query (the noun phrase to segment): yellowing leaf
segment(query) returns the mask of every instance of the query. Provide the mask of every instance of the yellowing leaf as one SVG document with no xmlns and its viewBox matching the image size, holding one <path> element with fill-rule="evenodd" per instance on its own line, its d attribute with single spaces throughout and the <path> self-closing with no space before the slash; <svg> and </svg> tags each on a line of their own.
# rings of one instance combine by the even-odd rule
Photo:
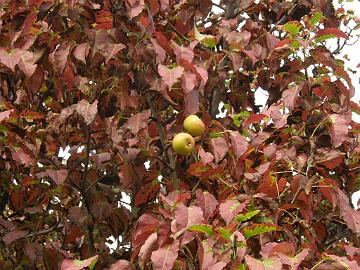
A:
<svg viewBox="0 0 360 270">
<path fill-rule="evenodd" d="M 204 45 L 208 47 L 212 48 L 216 46 L 217 42 L 215 37 L 211 35 L 201 34 L 198 30 L 195 24 L 194 23 L 194 27 L 195 39 L 199 41 Z"/>
<path fill-rule="evenodd" d="M 277 225 L 273 224 L 266 224 L 260 223 L 262 224 L 255 224 L 243 228 L 243 233 L 244 235 L 247 239 L 256 235 L 257 235 L 273 231 L 275 231 L 279 230 L 279 227 Z"/>
</svg>

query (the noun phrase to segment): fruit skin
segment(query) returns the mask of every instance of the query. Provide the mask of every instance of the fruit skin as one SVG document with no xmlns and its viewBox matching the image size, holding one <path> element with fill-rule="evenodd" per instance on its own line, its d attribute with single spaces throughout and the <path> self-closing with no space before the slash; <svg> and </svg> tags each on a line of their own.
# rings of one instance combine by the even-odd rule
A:
<svg viewBox="0 0 360 270">
<path fill-rule="evenodd" d="M 201 119 L 196 115 L 190 115 L 186 117 L 183 123 L 184 129 L 191 135 L 195 137 L 200 136 L 204 133 L 205 129 L 205 125 Z"/>
<path fill-rule="evenodd" d="M 190 155 L 192 152 L 194 148 L 195 144 L 194 138 L 189 134 L 187 133 L 179 133 L 175 135 L 172 142 L 173 149 L 179 154 L 184 155 Z"/>
</svg>

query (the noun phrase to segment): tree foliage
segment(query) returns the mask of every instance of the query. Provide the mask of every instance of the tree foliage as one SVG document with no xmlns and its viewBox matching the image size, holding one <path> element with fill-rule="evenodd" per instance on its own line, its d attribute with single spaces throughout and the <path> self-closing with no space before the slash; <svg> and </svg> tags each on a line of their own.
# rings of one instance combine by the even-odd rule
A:
<svg viewBox="0 0 360 270">
<path fill-rule="evenodd" d="M 137 269 L 169 270 L 174 269 L 250 269 L 359 269 L 360 213 L 351 206 L 351 195 L 360 188 L 360 169 L 359 124 L 352 120 L 352 112 L 359 113 L 360 106 L 350 100 L 355 91 L 344 62 L 339 55 L 359 26 L 359 18 L 341 8 L 335 9 L 331 1 L 319 0 L 274 1 L 222 0 L 217 4 L 207 0 L 2 0 L 0 7 L 0 269 L 59 269 L 63 270 L 94 269 L 124 270 Z M 189 156 L 176 155 L 170 144 L 175 134 L 182 131 L 183 121 L 188 114 L 197 114 L 206 125 L 206 133 L 197 139 L 194 153 Z M 260 88 L 268 94 L 264 108 L 255 102 L 255 94 Z M 338 41 L 335 50 L 328 47 L 328 40 Z"/>
</svg>

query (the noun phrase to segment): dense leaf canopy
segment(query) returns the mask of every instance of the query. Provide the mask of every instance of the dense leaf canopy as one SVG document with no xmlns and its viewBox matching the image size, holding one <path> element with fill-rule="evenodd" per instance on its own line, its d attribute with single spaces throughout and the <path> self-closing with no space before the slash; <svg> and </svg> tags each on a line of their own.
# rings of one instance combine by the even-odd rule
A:
<svg viewBox="0 0 360 270">
<path fill-rule="evenodd" d="M 342 49 L 350 42 L 360 23 L 358 17 L 342 8 L 335 8 L 330 0 L 257 1 L 251 0 L 221 0 L 215 3 L 206 0 L 1 0 L 0 8 L 0 270 L 49 269 L 53 270 L 104 269 L 120 270 L 141 269 L 169 270 L 174 269 L 204 270 L 239 269 L 259 270 L 302 269 L 360 269 L 360 214 L 350 202 L 352 194 L 360 188 L 360 167 L 359 124 L 352 120 L 352 112 L 360 113 L 360 106 L 351 100 L 355 92 L 349 73 L 340 57 Z M 188 156 L 177 155 L 170 145 L 175 133 L 183 132 L 183 120 L 190 114 L 197 114 L 205 124 L 206 132 L 197 138 L 194 152 Z M 268 95 L 262 107 L 255 99 L 256 90 Z M 329 48 L 329 40 L 338 45 Z"/>
</svg>

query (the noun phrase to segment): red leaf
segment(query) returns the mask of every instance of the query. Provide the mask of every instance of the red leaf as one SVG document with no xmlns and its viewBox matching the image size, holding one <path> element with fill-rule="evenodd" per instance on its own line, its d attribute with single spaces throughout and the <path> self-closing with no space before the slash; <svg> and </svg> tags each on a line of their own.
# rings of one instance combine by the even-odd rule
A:
<svg viewBox="0 0 360 270">
<path fill-rule="evenodd" d="M 251 115 L 245 122 L 243 126 L 245 127 L 245 128 L 254 123 L 258 123 L 259 122 L 266 117 L 268 116 L 264 114 L 253 114 L 255 115 Z"/>
<path fill-rule="evenodd" d="M 169 87 L 170 91 L 173 85 L 182 75 L 184 71 L 184 68 L 180 66 L 170 69 L 165 66 L 161 64 L 159 64 L 158 67 L 158 72 L 162 78 L 163 82 Z"/>
<path fill-rule="evenodd" d="M 179 243 L 176 239 L 172 244 L 165 246 L 161 248 L 156 251 L 152 252 L 151 259 L 151 260 L 153 264 L 154 270 L 171 270 L 178 256 L 179 247 Z"/>
<path fill-rule="evenodd" d="M 97 261 L 98 255 L 92 257 L 82 261 L 78 260 L 74 260 L 64 259 L 61 265 L 61 269 L 59 270 L 80 270 L 85 268 Z"/>
<path fill-rule="evenodd" d="M 211 217 L 216 209 L 218 202 L 215 197 L 215 196 L 208 192 L 207 191 L 197 190 L 196 192 L 197 204 L 202 210 L 204 214 L 204 218 L 207 220 Z"/>
<path fill-rule="evenodd" d="M 282 264 L 279 258 L 273 257 L 269 259 L 264 259 L 264 261 L 261 261 L 254 258 L 248 255 L 245 256 L 245 261 L 249 268 L 249 270 L 282 270 Z"/>
<path fill-rule="evenodd" d="M 54 67 L 59 74 L 62 74 L 65 68 L 68 57 L 70 50 L 71 45 L 67 42 L 65 42 L 61 44 L 60 45 L 50 56 L 51 61 L 54 66 Z"/>
<path fill-rule="evenodd" d="M 289 256 L 293 256 L 295 253 L 295 248 L 293 243 L 287 242 L 279 242 L 281 243 L 273 242 L 268 242 L 270 243 L 266 243 L 262 248 L 260 253 L 264 259 L 265 258 L 266 258 L 275 256 L 280 253 Z"/>
<path fill-rule="evenodd" d="M 10 116 L 10 115 L 14 110 L 12 109 L 10 110 L 5 110 L 7 111 L 0 112 L 0 123 L 4 120 Z"/>
<path fill-rule="evenodd" d="M 69 62 L 67 62 L 65 69 L 62 76 L 66 85 L 67 89 L 71 90 L 73 88 L 75 79 L 74 73 L 72 68 Z"/>
<path fill-rule="evenodd" d="M 192 90 L 191 92 L 185 95 L 185 100 L 184 98 L 185 104 L 184 113 L 185 115 L 194 114 L 198 112 L 199 110 L 200 103 L 199 99 L 199 95 L 197 90 Z"/>
<path fill-rule="evenodd" d="M 243 155 L 247 151 L 249 144 L 244 138 L 238 131 L 230 131 L 229 129 L 229 136 L 231 140 L 231 144 L 234 150 L 236 157 L 238 157 L 238 158 Z"/>
<path fill-rule="evenodd" d="M 212 162 L 214 160 L 214 156 L 209 152 L 205 152 L 202 147 L 201 149 L 200 147 L 198 154 L 200 156 L 201 162 L 203 162 L 205 164 Z"/>
<path fill-rule="evenodd" d="M 166 38 L 162 32 L 160 32 L 154 31 L 153 34 L 155 35 L 157 43 L 168 53 L 166 54 L 173 55 L 173 51 L 171 47 L 170 46 L 168 39 Z"/>
<path fill-rule="evenodd" d="M 157 56 L 156 59 L 156 61 L 158 64 L 163 62 L 165 60 L 166 56 L 166 51 L 159 45 L 155 39 L 150 39 L 152 43 Z"/>
<path fill-rule="evenodd" d="M 329 119 L 332 124 L 330 129 L 330 133 L 334 147 L 339 147 L 343 142 L 347 140 L 348 134 L 349 125 L 351 121 L 351 115 L 347 116 L 348 115 L 332 114 L 330 116 L 329 114 Z"/>
<path fill-rule="evenodd" d="M 109 60 L 116 56 L 117 53 L 121 50 L 125 48 L 126 48 L 126 46 L 122 44 L 114 43 L 114 41 L 111 35 L 106 30 L 102 29 L 98 30 L 90 30 L 86 31 L 86 32 L 89 37 L 93 42 L 92 47 L 92 56 L 94 56 L 96 52 L 97 52 L 104 56 L 105 58 L 105 63 L 108 63 Z"/>
<path fill-rule="evenodd" d="M 316 164 L 319 164 L 324 166 L 330 170 L 332 170 L 340 165 L 344 163 L 345 155 L 345 153 L 333 149 L 329 151 L 320 151 L 319 149 L 319 155 L 317 158 Z"/>
<path fill-rule="evenodd" d="M 132 133 L 136 135 L 139 131 L 140 130 L 145 128 L 148 126 L 148 122 L 150 115 L 150 110 L 147 110 L 142 112 L 131 116 L 128 120 L 124 126 L 125 127 L 131 130 Z"/>
<path fill-rule="evenodd" d="M 135 268 L 133 267 L 132 266 L 129 261 L 123 260 L 118 260 L 117 262 L 111 265 L 110 265 L 109 269 L 106 270 L 132 270 Z"/>
<path fill-rule="evenodd" d="M 136 207 L 146 203 L 151 201 L 156 195 L 159 192 L 160 188 L 160 183 L 156 183 L 150 182 L 141 187 L 139 191 L 136 193 L 134 202 Z"/>
<path fill-rule="evenodd" d="M 77 103 L 75 108 L 76 112 L 84 118 L 85 122 L 85 123 L 90 124 L 94 120 L 96 116 L 98 111 L 97 109 L 97 105 L 98 101 L 96 99 L 91 105 L 87 100 L 83 99 Z"/>
<path fill-rule="evenodd" d="M 56 170 L 51 169 L 47 169 L 46 172 L 51 179 L 58 185 L 62 184 L 66 179 L 68 175 L 68 171 L 66 169 Z"/>
<path fill-rule="evenodd" d="M 331 28 L 327 28 L 319 30 L 316 34 L 315 37 L 318 37 L 324 35 L 334 35 L 338 38 L 343 38 L 347 39 L 349 38 L 347 34 L 337 28 L 333 27 Z"/>
<path fill-rule="evenodd" d="M 12 157 L 16 162 L 20 164 L 25 164 L 23 165 L 28 166 L 33 165 L 34 161 L 30 155 L 26 153 L 21 149 L 19 149 L 12 152 Z"/>
<path fill-rule="evenodd" d="M 227 223 L 225 224 L 229 224 L 234 218 L 237 215 L 242 211 L 244 210 L 248 203 L 248 201 L 241 203 L 239 201 L 235 200 L 228 200 L 225 202 L 220 204 L 219 211 L 220 215 L 224 220 Z"/>
<path fill-rule="evenodd" d="M 226 262 L 220 261 L 222 262 L 218 262 L 208 268 L 207 270 L 220 270 L 224 269 L 224 268 L 227 264 Z"/>
<path fill-rule="evenodd" d="M 216 163 L 223 159 L 225 156 L 228 150 L 228 145 L 225 139 L 221 137 L 219 137 L 211 139 L 210 144 L 212 148 L 213 153 L 215 160 Z"/>
<path fill-rule="evenodd" d="M 298 99 L 299 91 L 300 93 L 301 87 L 299 86 L 294 86 L 296 87 L 292 87 L 284 91 L 283 91 L 282 95 L 284 103 L 285 106 L 290 110 L 294 109 L 295 106 Z"/>
<path fill-rule="evenodd" d="M 242 65 L 243 65 L 244 59 L 241 55 L 242 54 L 235 52 L 233 52 L 229 54 L 229 57 L 231 61 L 233 66 L 233 70 L 235 71 L 239 70 Z"/>
<path fill-rule="evenodd" d="M 260 193 L 264 193 L 268 195 L 270 197 L 274 199 L 276 199 L 280 193 L 281 194 L 283 192 L 287 184 L 287 182 L 285 178 L 281 178 L 277 183 L 277 178 L 271 175 L 266 175 L 268 176 L 263 177 L 263 180 L 260 185 L 258 190 Z"/>
<path fill-rule="evenodd" d="M 200 266 L 200 270 L 206 270 L 217 261 L 213 258 L 213 246 L 215 242 L 215 241 L 209 238 L 202 241 L 201 241 L 198 239 L 197 239 L 199 243 L 198 244 L 198 249 Z"/>
<path fill-rule="evenodd" d="M 125 4 L 127 9 L 127 12 L 130 18 L 131 19 L 132 19 L 137 16 L 141 13 L 145 6 L 144 0 L 126 0 Z"/>
<path fill-rule="evenodd" d="M 174 52 L 176 56 L 178 62 L 181 59 L 185 60 L 189 62 L 192 62 L 194 55 L 193 48 L 190 47 L 190 49 L 188 48 L 183 47 L 178 45 L 174 42 L 172 43 Z M 193 45 L 195 44 L 196 46 L 196 43 L 193 43 Z"/>
<path fill-rule="evenodd" d="M 5 245 L 9 245 L 13 242 L 24 237 L 28 235 L 28 231 L 15 230 L 6 234 L 2 239 L 4 241 Z"/>
<path fill-rule="evenodd" d="M 351 210 L 342 214 L 343 219 L 348 227 L 356 234 L 360 234 L 360 211 L 352 210 Z"/>
<path fill-rule="evenodd" d="M 158 240 L 157 233 L 155 232 L 152 234 L 151 234 L 142 246 L 139 252 L 138 258 L 139 256 L 139 261 L 140 267 L 144 269 L 145 267 L 145 265 L 150 258 L 151 253 L 155 250 L 157 249 L 157 238 Z"/>
<path fill-rule="evenodd" d="M 146 214 L 141 215 L 137 221 L 137 222 L 132 238 L 132 244 L 134 248 L 136 248 L 143 245 L 150 235 L 158 230 L 159 226 L 159 221 L 158 216 L 154 215 L 156 214 L 144 213 Z"/>
<path fill-rule="evenodd" d="M 74 57 L 78 60 L 86 64 L 86 57 L 88 56 L 90 49 L 90 47 L 88 43 L 81 43 L 83 44 L 79 44 L 74 48 L 73 53 Z"/>
<path fill-rule="evenodd" d="M 27 51 L 23 51 L 21 54 L 20 60 L 18 64 L 18 67 L 23 71 L 26 76 L 26 77 L 30 78 L 32 76 L 36 69 L 37 65 L 35 63 L 34 65 L 33 57 L 34 59 L 34 54 L 31 52 Z"/>
<path fill-rule="evenodd" d="M 0 49 L 0 63 L 1 63 L 12 70 L 14 73 L 15 71 L 15 66 L 20 62 L 20 58 L 21 54 L 20 54 L 18 49 L 11 51 L 9 53 L 5 50 L 1 48 Z"/>
<path fill-rule="evenodd" d="M 183 89 L 185 94 L 187 94 L 191 92 L 195 87 L 196 83 L 196 75 L 192 73 L 188 72 L 185 72 L 182 78 L 182 87 Z"/>
<path fill-rule="evenodd" d="M 264 264 L 260 261 L 248 255 L 245 256 L 245 261 L 249 268 L 249 270 L 265 270 L 265 268 Z"/>
<path fill-rule="evenodd" d="M 106 10 L 102 10 L 96 14 L 96 29 L 106 29 L 104 30 L 112 29 L 113 25 L 112 26 L 113 20 L 112 14 L 110 11 Z"/>
<path fill-rule="evenodd" d="M 294 257 L 289 257 L 281 253 L 277 255 L 280 257 L 282 263 L 290 266 L 290 270 L 298 270 L 300 265 L 309 253 L 309 249 L 304 249 Z"/>
<path fill-rule="evenodd" d="M 174 211 L 175 218 L 173 222 L 172 221 L 171 230 L 176 234 L 174 235 L 179 235 L 183 233 L 187 228 L 193 225 L 200 224 L 204 223 L 204 218 L 202 209 L 200 207 L 194 206 L 186 207 L 185 205 L 181 204 Z"/>
<path fill-rule="evenodd" d="M 351 261 L 346 257 L 341 257 L 334 255 L 328 255 L 331 259 L 337 262 L 339 262 L 343 269 L 345 265 L 346 270 L 347 269 L 355 270 L 359 270 L 360 268 L 357 262 L 358 261 L 352 260 Z M 332 268 L 328 268 L 326 269 L 330 269 Z"/>
<path fill-rule="evenodd" d="M 214 166 L 214 168 L 213 169 L 210 165 L 206 165 L 202 162 L 195 162 L 190 165 L 187 171 L 190 174 L 194 176 L 206 179 L 206 178 L 211 179 L 213 179 L 217 177 L 222 174 L 223 174 L 224 170 L 224 169 L 219 166 Z"/>
<path fill-rule="evenodd" d="M 23 118 L 27 120 L 39 120 L 44 118 L 45 117 L 41 114 L 35 111 L 27 110 L 21 112 L 20 117 Z"/>
</svg>

